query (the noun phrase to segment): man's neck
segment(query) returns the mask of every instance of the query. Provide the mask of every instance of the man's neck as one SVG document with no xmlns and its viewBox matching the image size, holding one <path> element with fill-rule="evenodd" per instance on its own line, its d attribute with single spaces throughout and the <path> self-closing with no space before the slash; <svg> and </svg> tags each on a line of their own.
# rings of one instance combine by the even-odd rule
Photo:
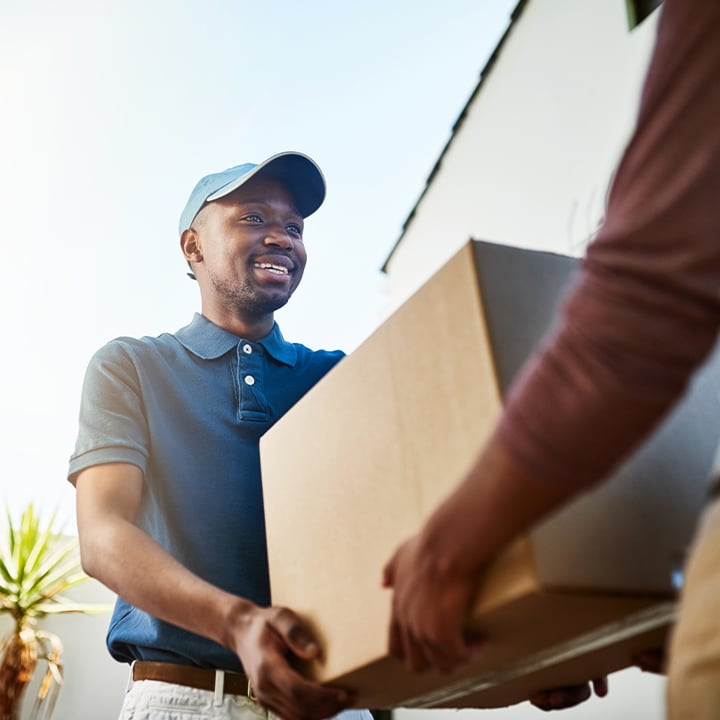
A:
<svg viewBox="0 0 720 720">
<path fill-rule="evenodd" d="M 270 314 L 255 318 L 241 318 L 234 314 L 215 312 L 209 310 L 203 307 L 201 312 L 208 320 L 230 333 L 238 337 L 253 341 L 256 341 L 266 336 L 272 330 L 274 323 L 274 314 Z"/>
</svg>

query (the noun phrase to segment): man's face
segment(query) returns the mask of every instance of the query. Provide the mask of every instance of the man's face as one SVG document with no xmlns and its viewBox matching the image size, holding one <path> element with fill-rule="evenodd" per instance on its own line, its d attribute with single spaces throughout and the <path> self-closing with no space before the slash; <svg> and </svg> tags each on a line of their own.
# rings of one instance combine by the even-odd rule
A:
<svg viewBox="0 0 720 720">
<path fill-rule="evenodd" d="M 306 263 L 306 254 L 303 242 L 303 219 L 297 210 L 292 196 L 282 182 L 263 176 L 253 178 L 232 193 L 208 204 L 201 210 L 192 225 L 196 231 L 208 282 L 203 284 L 204 298 L 220 311 L 234 313 L 246 318 L 261 318 L 284 306 L 300 282 Z"/>
</svg>

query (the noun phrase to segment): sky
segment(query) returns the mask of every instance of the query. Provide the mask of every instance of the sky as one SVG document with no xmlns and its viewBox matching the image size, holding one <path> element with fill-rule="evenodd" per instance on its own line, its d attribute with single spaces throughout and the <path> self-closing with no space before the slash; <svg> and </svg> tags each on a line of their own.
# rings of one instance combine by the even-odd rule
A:
<svg viewBox="0 0 720 720">
<path fill-rule="evenodd" d="M 3 495 L 14 512 L 31 500 L 46 514 L 57 509 L 67 531 L 74 531 L 74 491 L 64 477 L 77 432 L 78 407 L 85 368 L 93 352 L 113 337 L 155 335 L 185 326 L 199 307 L 198 286 L 186 277 L 177 237 L 177 219 L 192 188 L 201 175 L 291 149 L 310 154 L 323 169 L 329 188 L 324 206 L 306 222 L 305 241 L 309 259 L 302 286 L 276 317 L 286 338 L 316 348 L 354 349 L 383 318 L 383 279 L 381 269 L 507 22 L 517 0 L 366 0 L 362 1 L 128 0 L 118 4 L 85 0 L 0 0 L 0 208 L 6 253 L 0 292 L 3 337 L 0 456 Z"/>
</svg>

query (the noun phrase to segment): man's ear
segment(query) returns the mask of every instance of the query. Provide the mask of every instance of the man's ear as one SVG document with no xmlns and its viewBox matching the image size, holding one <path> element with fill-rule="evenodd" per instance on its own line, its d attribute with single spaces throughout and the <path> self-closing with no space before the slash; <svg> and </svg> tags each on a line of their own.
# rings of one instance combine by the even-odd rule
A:
<svg viewBox="0 0 720 720">
<path fill-rule="evenodd" d="M 188 262 L 201 262 L 203 258 L 198 235 L 194 229 L 190 228 L 184 230 L 180 238 L 180 244 L 183 254 Z"/>
</svg>

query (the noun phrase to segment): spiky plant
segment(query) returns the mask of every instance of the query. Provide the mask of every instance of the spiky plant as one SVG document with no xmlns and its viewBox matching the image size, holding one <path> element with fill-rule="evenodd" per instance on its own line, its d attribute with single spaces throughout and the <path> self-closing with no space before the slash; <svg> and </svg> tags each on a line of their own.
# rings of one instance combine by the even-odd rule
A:
<svg viewBox="0 0 720 720">
<path fill-rule="evenodd" d="M 14 627 L 0 643 L 0 720 L 17 720 L 24 691 L 33 676 L 38 660 L 47 662 L 47 670 L 41 682 L 32 714 L 33 718 L 50 718 L 62 680 L 62 646 L 59 637 L 38 629 L 38 620 L 49 614 L 102 612 L 108 609 L 106 605 L 74 603 L 63 594 L 69 589 L 88 579 L 80 567 L 78 539 L 65 536 L 55 530 L 56 512 L 44 526 L 32 502 L 22 512 L 17 527 L 13 522 L 9 507 L 5 508 L 6 528 L 0 528 L 0 613 L 8 613 L 13 619 Z"/>
</svg>

